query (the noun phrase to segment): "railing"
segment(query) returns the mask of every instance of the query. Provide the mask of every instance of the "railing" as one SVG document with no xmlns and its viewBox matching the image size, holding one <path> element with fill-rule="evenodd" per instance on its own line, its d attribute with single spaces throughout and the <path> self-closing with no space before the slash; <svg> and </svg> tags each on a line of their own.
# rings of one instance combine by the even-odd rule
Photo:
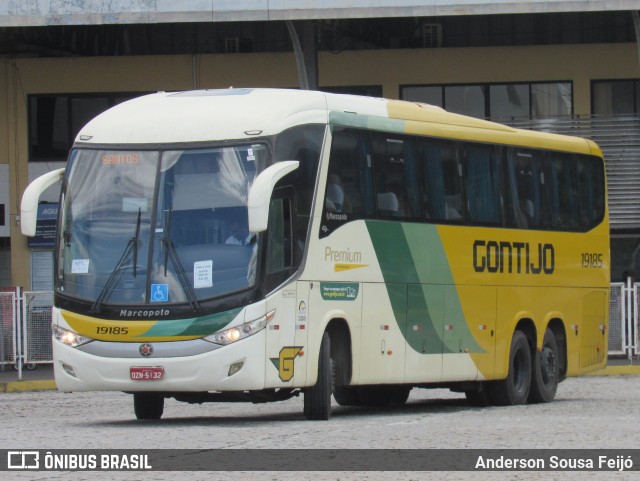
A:
<svg viewBox="0 0 640 481">
<path fill-rule="evenodd" d="M 22 379 L 22 368 L 34 369 L 38 364 L 53 362 L 51 339 L 51 307 L 53 303 L 53 292 L 24 292 L 19 288 L 0 292 L 0 364 L 4 369 L 7 365 L 12 366 L 19 372 L 19 379 Z"/>
<path fill-rule="evenodd" d="M 611 284 L 611 291 L 609 309 L 609 354 L 626 356 L 631 359 L 637 356 L 640 352 L 639 320 L 638 315 L 639 306 L 638 303 L 638 291 L 640 287 L 640 283 L 632 283 L 630 278 L 626 283 L 615 283 Z"/>
</svg>

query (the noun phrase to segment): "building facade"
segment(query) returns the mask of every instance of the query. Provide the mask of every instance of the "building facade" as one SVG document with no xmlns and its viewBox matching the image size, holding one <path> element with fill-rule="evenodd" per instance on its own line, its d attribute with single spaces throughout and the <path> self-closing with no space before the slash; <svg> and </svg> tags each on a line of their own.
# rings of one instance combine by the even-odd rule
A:
<svg viewBox="0 0 640 481">
<path fill-rule="evenodd" d="M 20 234 L 19 204 L 23 190 L 32 178 L 63 165 L 76 133 L 86 121 L 112 105 L 146 92 L 237 87 L 300 87 L 305 76 L 319 89 L 434 103 L 452 111 L 524 127 L 591 137 L 602 145 L 608 165 L 612 234 L 612 280 L 618 280 L 624 271 L 640 270 L 640 151 L 640 63 L 635 20 L 640 1 L 537 1 L 527 2 L 437 1 L 352 1 L 346 9 L 337 2 L 294 1 L 179 2 L 40 1 L 36 2 L 0 2 L 0 247 L 0 287 L 17 285 L 34 290 L 52 289 L 52 246 L 45 230 L 31 241 Z M 51 188 L 41 212 L 43 225 L 50 225 L 58 192 Z"/>
</svg>

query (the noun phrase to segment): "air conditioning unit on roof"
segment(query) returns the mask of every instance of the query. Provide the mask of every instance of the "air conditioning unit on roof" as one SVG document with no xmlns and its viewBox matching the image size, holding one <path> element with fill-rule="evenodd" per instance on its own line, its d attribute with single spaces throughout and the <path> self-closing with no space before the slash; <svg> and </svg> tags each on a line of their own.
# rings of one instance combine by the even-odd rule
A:
<svg viewBox="0 0 640 481">
<path fill-rule="evenodd" d="M 425 23 L 422 28 L 423 44 L 423 48 L 435 48 L 442 47 L 442 24 L 435 24 Z"/>
</svg>

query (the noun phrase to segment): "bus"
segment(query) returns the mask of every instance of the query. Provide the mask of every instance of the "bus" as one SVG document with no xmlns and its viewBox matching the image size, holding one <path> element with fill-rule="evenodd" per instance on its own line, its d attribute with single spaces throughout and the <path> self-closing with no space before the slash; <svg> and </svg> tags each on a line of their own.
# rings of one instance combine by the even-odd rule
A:
<svg viewBox="0 0 640 481">
<path fill-rule="evenodd" d="M 45 174 L 28 185 L 21 202 L 22 233 L 34 235 L 39 194 L 61 181 L 56 250 L 52 331 L 55 378 L 59 391 L 120 391 L 132 394 L 137 419 L 160 419 L 167 397 L 186 402 L 271 402 L 303 395 L 304 417 L 314 420 L 330 419 L 333 398 L 341 406 L 405 404 L 412 388 L 444 388 L 463 393 L 473 405 L 514 405 L 552 401 L 561 380 L 606 366 L 610 256 L 604 161 L 598 145 L 586 139 L 522 130 L 456 114 L 426 104 L 309 91 L 243 88 L 155 93 L 119 104 L 90 121 L 77 135 L 65 168 Z"/>
</svg>

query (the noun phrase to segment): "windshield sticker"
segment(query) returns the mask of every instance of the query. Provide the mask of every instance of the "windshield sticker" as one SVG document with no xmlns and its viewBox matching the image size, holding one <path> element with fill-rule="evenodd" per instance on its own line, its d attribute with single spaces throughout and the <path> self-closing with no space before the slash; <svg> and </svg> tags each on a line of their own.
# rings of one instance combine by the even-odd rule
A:
<svg viewBox="0 0 640 481">
<path fill-rule="evenodd" d="M 359 287 L 359 283 L 321 283 L 321 295 L 324 300 L 335 301 L 353 301 L 358 297 Z"/>
<path fill-rule="evenodd" d="M 151 284 L 151 302 L 167 302 L 169 299 L 169 284 Z"/>
<path fill-rule="evenodd" d="M 204 261 L 198 261 L 194 262 L 194 288 L 207 288 L 213 286 L 212 279 L 212 260 L 208 260 Z"/>
<path fill-rule="evenodd" d="M 71 272 L 75 274 L 87 274 L 89 271 L 89 263 L 90 263 L 89 259 L 73 259 L 72 262 L 72 267 Z"/>
<path fill-rule="evenodd" d="M 137 198 L 139 197 L 124 197 L 122 200 L 122 212 L 136 212 L 140 211 L 143 212 L 147 212 L 147 204 L 148 206 L 147 198 L 143 197 Z"/>
<path fill-rule="evenodd" d="M 252 148 L 248 148 L 247 152 L 247 156 L 246 160 L 249 161 L 253 161 L 255 160 L 255 156 Z"/>
</svg>

